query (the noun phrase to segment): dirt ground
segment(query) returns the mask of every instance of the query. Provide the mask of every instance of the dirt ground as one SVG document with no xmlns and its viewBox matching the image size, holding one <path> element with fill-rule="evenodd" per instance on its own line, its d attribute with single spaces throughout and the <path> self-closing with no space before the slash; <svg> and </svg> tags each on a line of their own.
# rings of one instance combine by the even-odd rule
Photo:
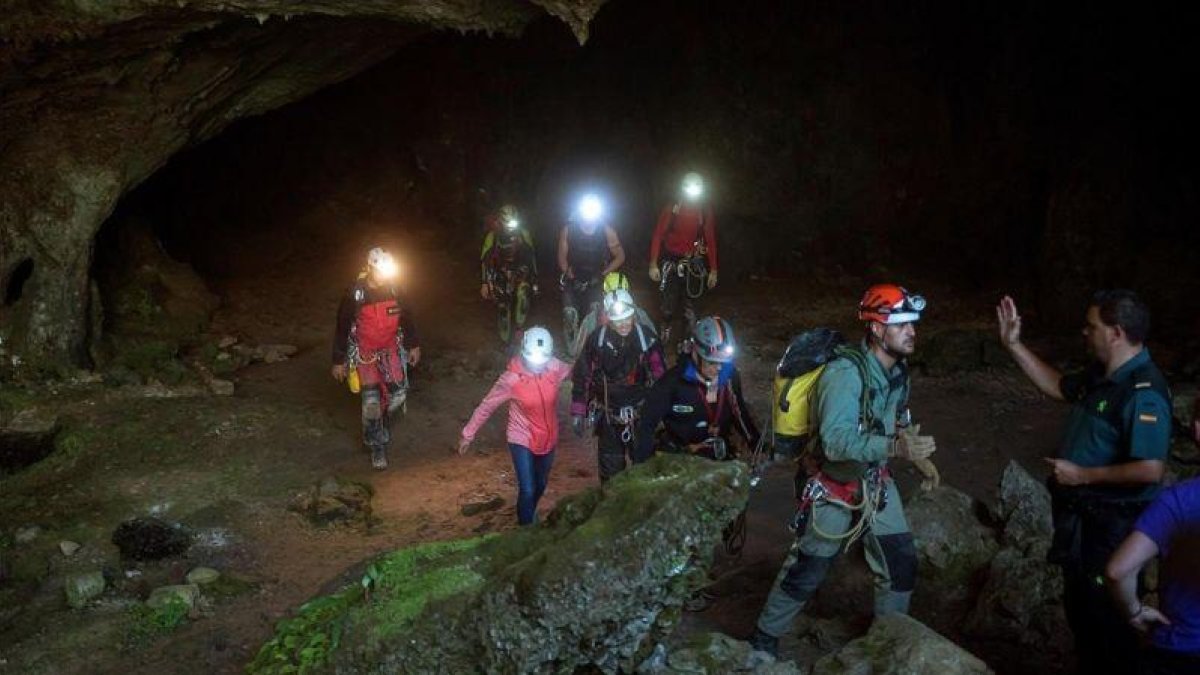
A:
<svg viewBox="0 0 1200 675">
<path fill-rule="evenodd" d="M 515 527 L 515 487 L 503 437 L 503 412 L 485 428 L 469 457 L 452 452 L 462 425 L 505 362 L 493 332 L 491 310 L 478 298 L 473 247 L 452 257 L 427 236 L 395 240 L 421 332 L 423 361 L 415 370 L 407 414 L 395 423 L 390 469 L 375 473 L 359 443 L 358 401 L 329 377 L 329 346 L 336 299 L 355 273 L 357 242 L 338 250 L 290 252 L 255 275 L 213 284 L 224 300 L 212 331 L 252 343 L 289 343 L 300 349 L 288 362 L 254 365 L 237 373 L 233 398 L 132 399 L 113 396 L 97 384 L 58 395 L 64 426 L 82 431 L 78 456 L 31 477 L 15 476 L 0 484 L 0 533 L 36 524 L 42 531 L 23 551 L 46 553 L 42 590 L 0 597 L 10 606 L 0 613 L 0 673 L 232 673 L 241 671 L 280 618 L 375 553 L 417 542 L 455 538 Z M 86 610 L 67 610 L 61 598 L 61 575 L 69 568 L 55 557 L 59 539 L 74 538 L 95 561 L 123 575 L 108 536 L 120 520 L 153 512 L 207 532 L 207 544 L 194 547 L 185 563 L 140 569 L 142 579 L 173 579 L 192 564 L 210 564 L 246 586 L 175 632 L 134 648 L 121 640 L 125 608 L 115 599 Z M 938 440 L 937 462 L 946 482 L 981 500 L 991 499 L 1006 462 L 1015 458 L 1037 476 L 1045 475 L 1039 457 L 1052 451 L 1064 411 L 1037 396 L 1014 372 L 1004 370 L 941 378 L 914 376 L 913 413 Z M 835 324 L 854 331 L 853 312 L 861 281 L 809 287 L 790 281 L 746 279 L 718 289 L 706 302 L 732 322 L 742 345 L 741 367 L 759 420 L 768 405 L 770 374 L 788 336 L 803 327 Z M 792 508 L 790 473 L 782 467 L 772 470 L 751 497 L 747 547 L 738 560 L 720 560 L 713 605 L 686 618 L 681 633 L 714 629 L 746 637 L 791 539 L 785 527 Z M 373 485 L 376 523 L 368 529 L 316 529 L 285 507 L 294 494 L 329 474 Z M 542 512 L 562 497 L 597 483 L 593 442 L 570 435 L 562 405 L 563 434 Z M 991 300 L 956 297 L 953 309 L 930 291 L 933 308 L 921 331 L 988 325 Z M 866 617 L 871 602 L 866 580 L 821 593 L 812 608 L 816 615 Z M 558 333 L 558 293 L 546 279 L 534 316 Z M 460 514 L 461 504 L 489 493 L 504 497 L 505 507 L 469 518 Z M 915 471 L 904 465 L 897 470 L 904 494 L 916 488 Z M 916 617 L 936 611 L 936 601 L 917 599 Z M 789 642 L 790 655 L 806 662 L 812 655 Z M 120 590 L 145 593 L 135 578 Z M 1023 672 L 993 661 L 999 672 Z M 645 285 L 634 294 L 649 301 Z"/>
</svg>

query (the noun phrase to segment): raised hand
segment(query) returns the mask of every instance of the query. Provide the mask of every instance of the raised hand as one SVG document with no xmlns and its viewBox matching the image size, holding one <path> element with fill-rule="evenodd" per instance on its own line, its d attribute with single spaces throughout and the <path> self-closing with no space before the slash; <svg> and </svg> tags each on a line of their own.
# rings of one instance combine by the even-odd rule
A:
<svg viewBox="0 0 1200 675">
<path fill-rule="evenodd" d="M 1004 296 L 996 309 L 1000 341 L 1007 346 L 1014 346 L 1020 343 L 1021 331 L 1021 318 L 1014 301 L 1010 296 Z"/>
</svg>

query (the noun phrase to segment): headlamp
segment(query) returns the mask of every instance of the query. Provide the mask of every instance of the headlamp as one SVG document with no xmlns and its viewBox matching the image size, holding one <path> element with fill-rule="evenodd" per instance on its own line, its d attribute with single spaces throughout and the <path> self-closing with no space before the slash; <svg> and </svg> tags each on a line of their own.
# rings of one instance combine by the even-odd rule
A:
<svg viewBox="0 0 1200 675">
<path fill-rule="evenodd" d="M 907 295 L 906 293 L 904 303 L 907 309 L 917 312 L 922 312 L 926 307 L 927 302 L 923 295 Z"/>
<path fill-rule="evenodd" d="M 693 199 L 699 198 L 703 192 L 703 188 L 701 184 L 697 183 L 688 183 L 683 186 L 683 191 L 686 197 Z"/>
<path fill-rule="evenodd" d="M 593 194 L 587 194 L 581 200 L 579 206 L 579 214 L 582 219 L 587 222 L 592 223 L 599 221 L 603 214 L 604 209 L 603 204 L 599 197 Z"/>
<path fill-rule="evenodd" d="M 374 267 L 375 272 L 383 279 L 390 279 L 395 277 L 398 272 L 398 266 L 394 259 L 390 257 L 386 257 L 376 263 Z"/>
<path fill-rule="evenodd" d="M 515 219 L 511 219 L 505 223 L 505 227 L 509 230 L 516 230 L 519 226 L 519 220 Z"/>
<path fill-rule="evenodd" d="M 524 354 L 525 359 L 534 365 L 539 366 L 546 363 L 550 357 L 548 354 L 539 350 L 534 350 Z"/>
</svg>

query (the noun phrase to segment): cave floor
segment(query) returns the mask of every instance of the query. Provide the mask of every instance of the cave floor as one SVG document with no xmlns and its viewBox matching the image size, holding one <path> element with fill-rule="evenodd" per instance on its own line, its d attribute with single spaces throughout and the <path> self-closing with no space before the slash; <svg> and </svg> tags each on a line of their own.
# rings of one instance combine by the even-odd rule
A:
<svg viewBox="0 0 1200 675">
<path fill-rule="evenodd" d="M 224 299 L 212 331 L 251 343 L 290 343 L 300 349 L 288 362 L 254 365 L 237 373 L 234 397 L 138 398 L 119 396 L 95 383 L 57 392 L 53 402 L 65 428 L 77 437 L 71 449 L 0 482 L 0 532 L 36 525 L 41 532 L 13 558 L 40 567 L 40 590 L 0 597 L 0 673 L 239 673 L 280 618 L 309 597 L 347 578 L 347 571 L 375 553 L 417 542 L 470 536 L 514 527 L 514 481 L 503 440 L 504 420 L 490 422 L 467 458 L 453 453 L 459 429 L 504 362 L 492 333 L 491 312 L 478 297 L 472 248 L 455 260 L 423 238 L 401 241 L 423 341 L 423 363 L 414 373 L 407 415 L 395 423 L 391 468 L 375 473 L 358 441 L 358 402 L 329 377 L 328 341 L 338 294 L 350 281 L 329 257 L 296 255 L 254 277 L 214 284 Z M 938 441 L 937 461 L 945 482 L 979 499 L 989 500 L 1010 457 L 1042 476 L 1039 457 L 1052 451 L 1063 411 L 1038 397 L 1012 370 L 914 379 L 913 412 Z M 791 282 L 751 279 L 712 295 L 710 305 L 732 321 L 744 347 L 741 368 L 760 421 L 768 403 L 770 374 L 788 336 L 800 325 L 840 325 L 850 331 L 861 280 L 807 287 Z M 686 616 L 678 636 L 715 629 L 746 637 L 790 540 L 784 526 L 792 511 L 790 474 L 778 466 L 752 495 L 747 548 L 737 560 L 719 558 L 713 603 L 707 610 Z M 128 607 L 113 596 L 135 597 L 198 564 L 209 564 L 239 583 L 209 609 L 166 637 L 132 640 Z M 109 534 L 119 521 L 148 512 L 185 523 L 203 534 L 184 562 L 132 566 L 118 562 Z M 366 482 L 375 489 L 373 526 L 315 529 L 286 507 L 295 494 L 329 474 Z M 597 483 L 594 446 L 569 434 L 563 405 L 563 437 L 542 512 L 559 498 Z M 860 554 L 852 557 L 812 604 L 814 615 L 865 618 L 871 600 Z M 67 610 L 62 599 L 62 575 L 85 564 L 103 567 L 118 578 L 117 588 L 87 610 Z M 1014 646 L 972 646 L 1000 672 L 1055 672 Z M 955 327 L 989 327 L 989 299 L 955 298 Z M 934 599 L 918 593 L 913 614 L 943 631 L 952 631 Z M 503 508 L 470 517 L 460 514 L 462 504 L 492 493 L 505 498 Z M 785 656 L 809 663 L 821 648 L 796 638 L 785 643 Z M 543 292 L 534 316 L 556 327 L 557 292 Z M 916 489 L 916 473 L 907 465 L 897 471 L 905 495 Z M 69 562 L 58 553 L 58 542 L 68 538 L 84 546 Z M 926 322 L 946 329 L 947 310 Z M 121 579 L 134 566 L 142 575 Z"/>
</svg>

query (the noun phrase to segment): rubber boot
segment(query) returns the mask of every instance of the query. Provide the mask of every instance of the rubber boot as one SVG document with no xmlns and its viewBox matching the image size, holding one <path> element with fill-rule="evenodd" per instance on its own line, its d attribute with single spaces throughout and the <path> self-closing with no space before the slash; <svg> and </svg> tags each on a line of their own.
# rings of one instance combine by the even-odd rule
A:
<svg viewBox="0 0 1200 675">
<path fill-rule="evenodd" d="M 755 633 L 749 638 L 749 643 L 754 650 L 766 653 L 777 659 L 778 657 L 778 650 L 779 638 L 770 635 L 756 628 Z"/>
<path fill-rule="evenodd" d="M 377 470 L 385 470 L 388 466 L 388 460 L 385 446 L 372 446 L 372 466 Z"/>
</svg>

